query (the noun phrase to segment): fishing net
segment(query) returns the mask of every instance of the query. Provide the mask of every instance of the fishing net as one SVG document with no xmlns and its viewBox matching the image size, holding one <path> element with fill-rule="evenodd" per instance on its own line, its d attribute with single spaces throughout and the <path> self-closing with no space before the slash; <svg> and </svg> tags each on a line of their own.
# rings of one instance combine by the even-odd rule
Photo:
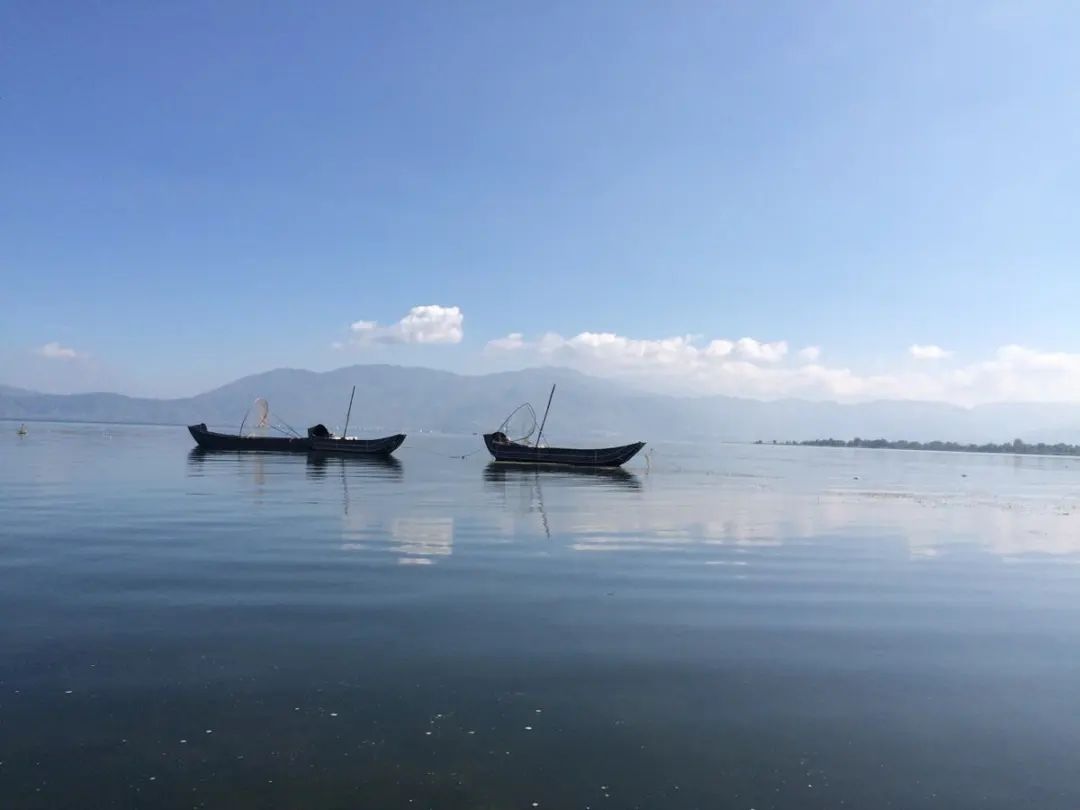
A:
<svg viewBox="0 0 1080 810">
<path fill-rule="evenodd" d="M 250 413 L 253 423 L 253 429 L 264 429 L 270 426 L 270 414 L 268 402 L 262 398 L 257 398 L 253 404 Z"/>
<path fill-rule="evenodd" d="M 499 427 L 499 432 L 504 433 L 511 442 L 526 444 L 536 431 L 538 426 L 535 412 L 530 403 L 523 403 L 514 410 Z"/>
<path fill-rule="evenodd" d="M 263 398 L 257 398 L 247 412 L 241 424 L 240 435 L 254 435 L 265 434 L 271 430 L 288 435 L 295 436 L 300 435 L 290 426 L 277 418 L 271 413 L 267 400 Z M 248 432 L 244 434 L 245 426 L 247 426 Z"/>
</svg>

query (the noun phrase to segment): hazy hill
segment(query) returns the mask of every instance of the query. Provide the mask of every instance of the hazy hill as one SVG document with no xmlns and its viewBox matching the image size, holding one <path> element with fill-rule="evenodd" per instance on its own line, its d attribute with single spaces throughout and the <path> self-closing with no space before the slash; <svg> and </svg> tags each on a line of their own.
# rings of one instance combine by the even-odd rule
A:
<svg viewBox="0 0 1080 810">
<path fill-rule="evenodd" d="M 37 395 L 37 392 L 5 385 L 0 385 L 0 396 L 26 396 Z"/>
<path fill-rule="evenodd" d="M 564 369 L 545 368 L 468 377 L 436 370 L 364 364 L 321 373 L 285 368 L 247 377 L 190 398 L 164 400 L 129 397 L 107 393 L 48 395 L 0 385 L 0 418 L 186 424 L 201 422 L 235 429 L 252 401 L 259 395 L 268 399 L 275 414 L 299 429 L 320 421 L 333 428 L 341 426 L 351 385 L 358 386 L 351 425 L 361 431 L 431 430 L 469 432 L 493 429 L 514 406 L 529 400 L 541 412 L 551 383 L 559 385 L 546 433 L 554 440 L 603 435 L 644 440 L 704 438 L 751 440 L 880 437 L 926 441 L 938 439 L 965 442 L 1010 441 L 1018 436 L 1028 441 L 1080 442 L 1080 410 L 1071 405 L 996 404 L 967 409 L 936 403 L 888 401 L 849 405 L 788 399 L 769 402 L 727 397 L 682 398 L 642 393 L 617 384 Z"/>
</svg>

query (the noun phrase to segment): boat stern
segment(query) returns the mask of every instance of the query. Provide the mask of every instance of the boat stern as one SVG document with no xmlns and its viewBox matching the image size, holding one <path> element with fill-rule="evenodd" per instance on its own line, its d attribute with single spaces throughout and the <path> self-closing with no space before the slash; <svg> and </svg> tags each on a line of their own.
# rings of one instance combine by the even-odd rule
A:
<svg viewBox="0 0 1080 810">
<path fill-rule="evenodd" d="M 487 434 L 483 434 L 483 438 L 486 446 L 490 454 L 497 459 L 499 454 L 497 453 L 495 445 L 503 445 L 508 443 L 508 439 L 506 435 L 499 431 Z"/>
</svg>

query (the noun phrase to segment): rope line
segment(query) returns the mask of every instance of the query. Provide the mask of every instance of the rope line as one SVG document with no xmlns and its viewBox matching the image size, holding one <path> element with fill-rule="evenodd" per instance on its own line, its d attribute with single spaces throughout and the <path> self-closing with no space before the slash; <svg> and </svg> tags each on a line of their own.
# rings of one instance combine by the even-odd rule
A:
<svg viewBox="0 0 1080 810">
<path fill-rule="evenodd" d="M 463 460 L 482 452 L 486 452 L 486 448 L 477 449 L 464 454 L 447 454 L 434 451 L 427 448 L 406 445 L 400 449 L 405 450 L 418 451 L 442 458 L 453 459 L 459 459 Z"/>
</svg>

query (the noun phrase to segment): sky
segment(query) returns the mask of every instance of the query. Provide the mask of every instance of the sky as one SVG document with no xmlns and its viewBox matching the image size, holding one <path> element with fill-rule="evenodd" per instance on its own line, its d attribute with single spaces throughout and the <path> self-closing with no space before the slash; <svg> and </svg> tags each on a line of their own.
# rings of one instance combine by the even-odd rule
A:
<svg viewBox="0 0 1080 810">
<path fill-rule="evenodd" d="M 1048 2 L 572 3 L 29 2 L 8 0 L 0 15 L 0 383 L 57 392 L 104 390 L 157 397 L 195 394 L 244 375 L 279 367 L 328 368 L 385 361 L 476 373 L 540 365 L 568 366 L 659 390 L 766 398 L 1080 401 L 1080 47 L 1080 5 Z"/>
</svg>

